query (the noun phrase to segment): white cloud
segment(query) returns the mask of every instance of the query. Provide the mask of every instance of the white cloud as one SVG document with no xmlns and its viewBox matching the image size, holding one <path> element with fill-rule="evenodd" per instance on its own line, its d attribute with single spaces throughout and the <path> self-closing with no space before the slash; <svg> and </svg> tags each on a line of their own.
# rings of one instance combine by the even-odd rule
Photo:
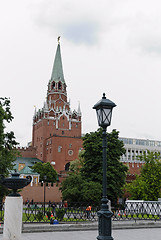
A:
<svg viewBox="0 0 161 240">
<path fill-rule="evenodd" d="M 83 21 L 77 22 L 76 21 L 69 23 L 65 23 L 60 26 L 61 32 L 63 33 L 63 37 L 64 37 L 70 41 L 70 39 L 73 43 L 77 44 L 81 44 L 83 43 L 88 45 L 92 45 L 97 43 L 98 41 L 99 31 L 99 27 L 97 23 L 93 21 L 89 20 L 89 21 L 84 19 Z"/>
<path fill-rule="evenodd" d="M 54 1 L 48 0 L 40 3 L 42 4 L 35 3 L 37 4 L 32 4 L 33 19 L 39 28 L 43 28 L 51 35 L 60 35 L 67 39 L 67 40 L 72 42 L 76 44 L 85 44 L 90 45 L 97 44 L 99 39 L 99 32 L 104 31 L 103 24 L 107 29 L 107 21 L 105 23 L 102 18 L 105 13 L 100 4 L 97 0 L 94 5 L 92 1 L 87 1 L 82 2 L 76 1 L 75 2 L 71 0 L 67 2 L 63 1 Z M 106 17 L 108 12 L 108 9 L 106 9 Z M 91 2 L 91 6 L 90 3 Z M 107 16 L 106 19 L 107 20 Z"/>
<path fill-rule="evenodd" d="M 139 52 L 146 55 L 155 56 L 160 56 L 161 54 L 161 18 L 154 15 L 152 19 L 151 16 L 143 16 L 136 19 L 133 19 L 133 20 L 129 26 L 131 29 L 129 36 L 129 42 L 131 46 L 137 48 Z"/>
</svg>

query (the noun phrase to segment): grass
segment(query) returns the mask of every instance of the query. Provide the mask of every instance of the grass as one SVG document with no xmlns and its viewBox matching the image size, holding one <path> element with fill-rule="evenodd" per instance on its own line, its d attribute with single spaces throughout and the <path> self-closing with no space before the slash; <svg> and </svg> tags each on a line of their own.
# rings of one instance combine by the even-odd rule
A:
<svg viewBox="0 0 161 240">
<path fill-rule="evenodd" d="M 25 222 L 47 222 L 49 223 L 50 221 L 50 214 L 48 217 L 43 215 L 43 208 L 38 208 L 40 209 L 28 209 L 33 212 L 25 213 L 23 213 L 22 221 Z M 140 214 L 142 213 L 134 214 L 129 214 L 125 215 L 123 214 L 119 216 L 117 215 L 119 214 L 114 213 L 113 218 L 115 220 L 123 220 L 127 219 L 132 220 L 132 219 L 136 220 L 161 220 L 161 216 L 160 215 L 146 214 Z M 88 221 L 84 215 L 83 216 L 84 212 L 79 210 L 74 211 L 70 210 L 67 210 L 66 214 L 77 213 L 82 213 L 82 217 L 81 215 L 79 219 L 77 216 L 68 217 L 64 217 L 61 221 L 62 222 L 81 222 Z M 0 211 L 0 221 L 1 223 L 4 219 L 4 211 Z M 51 212 L 51 209 L 47 208 L 45 210 L 47 214 L 47 212 Z M 53 217 L 52 217 L 53 220 L 57 218 Z"/>
<path fill-rule="evenodd" d="M 118 216 L 114 214 L 114 218 L 121 219 L 127 219 L 125 218 L 130 219 L 135 219 L 133 220 L 137 219 L 144 220 L 149 220 L 147 219 L 152 220 L 159 220 L 161 219 L 159 215 L 147 214 L 133 214 L 123 215 L 125 214 Z"/>
</svg>

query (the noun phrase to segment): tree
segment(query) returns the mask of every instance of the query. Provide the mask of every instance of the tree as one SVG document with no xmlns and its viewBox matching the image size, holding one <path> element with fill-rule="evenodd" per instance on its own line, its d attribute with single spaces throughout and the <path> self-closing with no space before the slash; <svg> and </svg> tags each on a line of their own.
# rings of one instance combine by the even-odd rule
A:
<svg viewBox="0 0 161 240">
<path fill-rule="evenodd" d="M 127 166 L 120 162 L 120 158 L 125 152 L 124 146 L 123 142 L 118 139 L 119 132 L 115 130 L 114 129 L 111 133 L 107 133 L 107 195 L 109 199 L 110 199 L 113 205 L 116 204 L 118 197 L 121 197 L 123 193 L 122 189 L 125 183 L 126 178 Z M 85 135 L 83 145 L 85 151 L 84 152 L 83 156 L 85 160 L 84 159 L 84 164 L 81 170 L 82 176 L 87 179 L 85 180 L 97 182 L 101 184 L 102 184 L 102 176 L 103 172 L 102 163 L 102 129 L 98 129 L 96 132 L 88 134 Z"/>
<path fill-rule="evenodd" d="M 56 182 L 57 178 L 57 173 L 56 171 L 49 162 L 46 163 L 38 162 L 31 168 L 35 171 L 40 174 L 40 181 L 44 181 L 44 177 L 46 176 L 46 178 L 45 182 L 49 182 L 53 183 Z"/>
<path fill-rule="evenodd" d="M 84 159 L 82 156 L 83 156 L 84 150 L 80 151 L 79 154 L 78 159 L 71 161 L 70 164 L 69 171 L 74 172 L 75 172 L 75 173 L 80 171 L 80 169 L 83 165 Z"/>
<path fill-rule="evenodd" d="M 68 177 L 63 184 L 62 192 L 64 199 L 68 197 L 67 193 L 72 192 L 73 196 L 78 190 L 78 195 L 72 198 L 77 200 L 77 196 L 80 199 L 89 199 L 90 195 L 94 198 L 93 190 L 95 187 L 95 196 L 98 193 L 99 202 L 101 198 L 102 186 L 102 175 L 103 171 L 102 164 L 102 129 L 99 129 L 95 132 L 86 134 L 83 139 L 83 144 L 84 150 L 81 156 L 82 160 L 83 159 L 81 167 L 79 177 L 78 175 L 78 171 L 74 171 L 75 175 L 74 173 L 71 180 L 71 176 Z M 113 130 L 112 133 L 107 134 L 107 196 L 114 205 L 117 201 L 118 197 L 120 197 L 123 193 L 122 189 L 125 183 L 127 167 L 120 162 L 120 158 L 125 152 L 123 142 L 118 139 L 118 132 L 115 130 Z M 71 185 L 68 181 L 72 181 Z M 98 201 L 98 199 L 95 200 Z"/>
<path fill-rule="evenodd" d="M 160 153 L 148 152 L 147 156 L 146 154 L 140 156 L 140 159 L 144 161 L 145 163 L 142 168 L 140 172 L 140 175 L 137 175 L 135 180 L 133 182 L 126 185 L 126 191 L 130 193 L 131 197 L 131 199 L 141 200 L 152 201 L 157 201 L 160 196 L 161 198 L 161 166 Z"/>
<path fill-rule="evenodd" d="M 98 204 L 100 203 L 102 188 L 100 184 L 99 183 L 95 183 L 91 181 L 87 182 L 87 181 L 83 179 L 80 173 L 70 173 L 68 177 L 62 183 L 61 189 L 63 198 L 63 200 L 67 200 L 69 202 L 78 202 L 93 203 Z"/>
<path fill-rule="evenodd" d="M 5 127 L 6 122 L 9 123 L 14 119 L 10 110 L 10 100 L 7 98 L 0 98 L 0 174 L 4 175 L 2 176 L 7 176 L 10 170 L 12 170 L 14 165 L 14 161 L 16 160 L 16 155 L 17 157 L 18 152 L 16 149 L 16 145 L 18 144 L 15 139 L 15 137 L 13 131 L 9 132 L 5 132 Z M 0 187 L 0 198 L 1 200 L 4 196 L 6 192 L 6 190 L 1 184 Z"/>
</svg>

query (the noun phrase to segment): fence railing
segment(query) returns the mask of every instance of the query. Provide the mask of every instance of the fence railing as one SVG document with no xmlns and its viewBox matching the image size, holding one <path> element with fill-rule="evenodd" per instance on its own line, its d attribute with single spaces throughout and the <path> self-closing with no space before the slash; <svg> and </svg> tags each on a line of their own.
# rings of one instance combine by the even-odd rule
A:
<svg viewBox="0 0 161 240">
<path fill-rule="evenodd" d="M 37 223 L 35 222 L 43 223 L 50 223 L 55 221 L 66 222 L 75 222 L 94 221 L 98 221 L 97 213 L 101 206 L 97 206 L 91 205 L 91 209 L 87 207 L 90 205 L 86 203 L 73 203 L 67 204 L 66 202 L 62 203 L 50 203 L 52 202 L 46 203 L 37 203 L 34 202 L 30 203 L 25 203 L 23 206 L 23 223 Z M 113 221 L 126 220 L 154 220 L 156 221 L 161 220 L 161 202 L 156 202 L 136 201 L 138 202 L 131 201 L 127 201 L 122 208 L 112 208 L 113 214 L 112 219 Z M 0 222 L 3 223 L 4 219 L 4 212 L 5 204 L 0 205 Z"/>
<path fill-rule="evenodd" d="M 152 220 L 158 221 L 156 220 L 161 220 L 161 202 L 157 201 L 133 201 L 128 200 L 125 204 L 122 209 L 118 209 L 113 211 L 113 220 Z"/>
<path fill-rule="evenodd" d="M 23 212 L 23 222 L 49 222 L 52 220 L 50 219 L 55 220 L 55 219 L 59 221 L 66 222 L 87 221 L 93 221 L 97 220 L 97 215 L 98 207 L 96 206 L 92 206 L 91 210 L 88 210 L 88 205 L 86 204 L 80 203 L 73 203 L 69 204 L 65 203 L 46 203 L 45 205 L 42 203 L 37 203 L 24 205 Z"/>
</svg>

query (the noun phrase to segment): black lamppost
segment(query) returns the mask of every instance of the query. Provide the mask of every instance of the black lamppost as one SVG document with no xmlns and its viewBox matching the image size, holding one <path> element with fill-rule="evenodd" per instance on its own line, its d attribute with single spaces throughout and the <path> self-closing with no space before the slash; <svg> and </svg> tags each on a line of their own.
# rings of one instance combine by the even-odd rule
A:
<svg viewBox="0 0 161 240">
<path fill-rule="evenodd" d="M 109 211 L 108 205 L 107 205 L 109 200 L 107 198 L 107 179 L 106 175 L 107 169 L 107 137 L 106 133 L 107 127 L 111 125 L 112 109 L 117 105 L 105 97 L 105 93 L 104 92 L 102 99 L 94 105 L 93 109 L 96 109 L 97 117 L 98 121 L 98 125 L 103 128 L 103 140 L 102 144 L 103 150 L 103 184 L 102 182 L 103 188 L 103 196 L 101 200 L 101 209 L 102 210 L 98 211 L 99 223 L 98 227 L 99 232 L 99 236 L 96 238 L 99 240 L 113 240 L 113 238 L 111 235 L 111 230 L 112 226 L 111 219 L 113 213 Z"/>
<path fill-rule="evenodd" d="M 45 205 L 46 191 L 46 181 L 47 177 L 46 174 L 43 178 L 44 182 L 44 216 L 45 214 Z"/>
</svg>

